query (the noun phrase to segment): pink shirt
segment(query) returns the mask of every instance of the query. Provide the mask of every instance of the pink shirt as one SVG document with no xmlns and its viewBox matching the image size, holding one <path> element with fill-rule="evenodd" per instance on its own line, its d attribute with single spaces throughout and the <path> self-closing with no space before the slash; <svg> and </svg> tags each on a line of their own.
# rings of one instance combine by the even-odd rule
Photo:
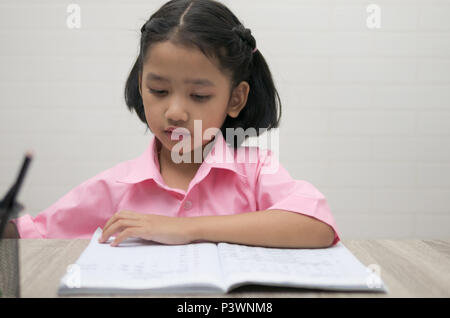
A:
<svg viewBox="0 0 450 318">
<path fill-rule="evenodd" d="M 142 155 L 132 160 L 123 162 L 87 180 L 74 188 L 34 218 L 27 214 L 12 221 L 16 223 L 21 238 L 90 238 L 98 226 L 103 227 L 109 218 L 116 212 L 123 210 L 130 210 L 141 213 L 181 217 L 228 215 L 273 209 L 282 209 L 310 216 L 330 225 L 335 233 L 334 245 L 340 240 L 335 222 L 325 197 L 310 182 L 293 179 L 281 165 L 272 151 L 253 147 L 242 146 L 235 150 L 227 145 L 222 134 L 218 133 L 215 140 L 211 143 L 212 148 L 191 181 L 187 191 L 168 187 L 160 174 L 157 150 L 161 145 L 158 139 L 152 136 L 149 146 Z"/>
</svg>

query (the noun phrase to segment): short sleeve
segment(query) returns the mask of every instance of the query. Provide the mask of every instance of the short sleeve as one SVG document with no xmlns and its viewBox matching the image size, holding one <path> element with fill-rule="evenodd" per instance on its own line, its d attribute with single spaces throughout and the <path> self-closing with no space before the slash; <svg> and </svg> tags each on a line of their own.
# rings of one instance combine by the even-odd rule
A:
<svg viewBox="0 0 450 318">
<path fill-rule="evenodd" d="M 42 211 L 34 218 L 28 214 L 12 220 L 16 225 L 21 238 L 90 238 L 98 226 L 102 227 L 115 211 L 117 191 L 111 187 L 111 183 L 106 177 L 105 173 L 101 173 L 77 186 L 63 196 L 48 208 Z"/>
<path fill-rule="evenodd" d="M 334 245 L 340 241 L 335 221 L 325 196 L 313 185 L 306 181 L 293 179 L 287 171 L 279 162 L 273 152 L 267 149 L 261 157 L 258 167 L 256 186 L 255 192 L 258 210 L 280 209 L 300 213 L 317 219 L 331 226 L 334 231 L 335 235 L 332 245 Z"/>
</svg>

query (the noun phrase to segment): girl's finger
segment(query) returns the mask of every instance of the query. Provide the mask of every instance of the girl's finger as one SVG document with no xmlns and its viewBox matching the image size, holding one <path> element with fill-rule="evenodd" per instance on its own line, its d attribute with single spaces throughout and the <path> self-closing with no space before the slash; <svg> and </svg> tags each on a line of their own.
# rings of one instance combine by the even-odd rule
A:
<svg viewBox="0 0 450 318">
<path fill-rule="evenodd" d="M 102 234 L 99 240 L 100 244 L 108 240 L 110 236 L 111 236 L 115 233 L 120 232 L 129 227 L 138 226 L 141 224 L 138 220 L 128 219 L 122 219 L 116 218 L 116 221 L 109 226 L 107 227 L 109 228 L 104 229 Z"/>
<path fill-rule="evenodd" d="M 116 213 L 110 218 L 109 219 L 106 223 L 103 228 L 103 233 L 107 230 L 112 223 L 116 222 L 119 217 L 120 217 L 119 214 L 121 212 L 118 212 Z"/>
<path fill-rule="evenodd" d="M 133 237 L 139 237 L 141 232 L 142 228 L 138 227 L 128 227 L 117 235 L 115 239 L 110 245 L 115 247 L 117 246 L 123 241 L 128 238 Z"/>
<path fill-rule="evenodd" d="M 125 211 L 127 210 L 123 211 L 117 212 L 108 220 L 103 228 L 103 233 L 105 233 L 111 225 L 121 219 L 136 219 L 136 213 L 129 211 Z M 103 234 L 102 237 L 103 239 Z"/>
</svg>

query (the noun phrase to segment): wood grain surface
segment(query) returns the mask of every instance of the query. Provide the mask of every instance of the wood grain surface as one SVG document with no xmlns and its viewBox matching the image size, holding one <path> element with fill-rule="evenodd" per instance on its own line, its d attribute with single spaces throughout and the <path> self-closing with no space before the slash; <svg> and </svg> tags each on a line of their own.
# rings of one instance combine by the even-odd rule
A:
<svg viewBox="0 0 450 318">
<path fill-rule="evenodd" d="M 274 298 L 281 297 L 450 297 L 450 239 L 438 240 L 397 240 L 381 239 L 379 240 L 342 240 L 343 244 L 366 266 L 372 265 L 380 270 L 379 274 L 388 289 L 388 293 L 360 292 L 335 292 L 296 288 L 274 287 L 251 285 L 238 288 L 227 294 L 202 296 L 194 295 L 165 295 L 157 294 L 141 295 L 132 297 L 266 297 Z M 57 292 L 59 282 L 70 264 L 74 264 L 83 250 L 87 247 L 89 240 L 21 239 L 19 243 L 20 279 L 21 297 L 58 297 Z M 131 297 L 126 295 L 82 296 L 85 297 Z"/>
</svg>

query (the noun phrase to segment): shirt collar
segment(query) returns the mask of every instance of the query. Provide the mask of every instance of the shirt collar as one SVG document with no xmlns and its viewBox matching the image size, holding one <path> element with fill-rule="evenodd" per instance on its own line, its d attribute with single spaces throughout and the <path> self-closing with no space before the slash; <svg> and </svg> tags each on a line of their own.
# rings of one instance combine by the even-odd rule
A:
<svg viewBox="0 0 450 318">
<path fill-rule="evenodd" d="M 119 182 L 134 184 L 145 180 L 152 179 L 160 183 L 164 183 L 160 171 L 160 167 L 158 157 L 158 150 L 160 149 L 161 145 L 160 141 L 153 135 L 152 136 L 148 148 L 138 157 L 125 163 L 126 168 L 124 174 L 115 180 Z M 206 176 L 212 168 L 223 169 L 229 170 L 241 175 L 244 175 L 239 172 L 235 160 L 235 150 L 228 146 L 220 130 L 216 135 L 214 140 L 207 147 L 211 148 L 201 165 L 196 175 Z"/>
</svg>

